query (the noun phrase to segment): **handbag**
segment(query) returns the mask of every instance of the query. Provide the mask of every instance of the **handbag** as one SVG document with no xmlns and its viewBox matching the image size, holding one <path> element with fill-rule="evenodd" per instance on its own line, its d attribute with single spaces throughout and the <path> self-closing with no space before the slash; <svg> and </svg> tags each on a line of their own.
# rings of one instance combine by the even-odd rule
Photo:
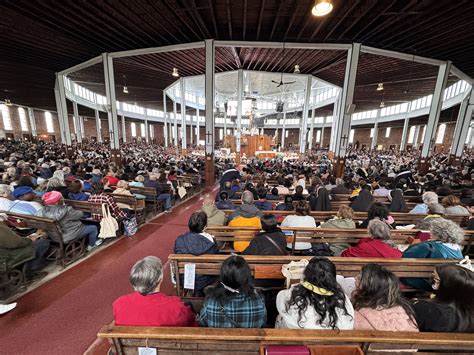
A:
<svg viewBox="0 0 474 355">
<path fill-rule="evenodd" d="M 103 239 L 116 237 L 116 232 L 117 232 L 119 228 L 117 220 L 113 217 L 112 216 L 110 212 L 109 207 L 107 204 L 102 204 L 102 215 L 103 215 L 102 219 L 100 223 L 100 232 L 98 237 Z"/>
<path fill-rule="evenodd" d="M 137 220 L 135 216 L 132 217 L 123 221 L 124 227 L 124 232 L 125 236 L 129 236 L 130 237 L 136 234 L 138 229 L 138 225 Z"/>
<path fill-rule="evenodd" d="M 286 288 L 289 288 L 290 285 L 292 280 L 297 280 L 300 282 L 303 280 L 304 276 L 304 271 L 309 262 L 306 258 L 298 261 L 292 261 L 288 264 L 286 264 L 282 265 L 282 274 L 285 276 L 286 280 Z"/>
</svg>

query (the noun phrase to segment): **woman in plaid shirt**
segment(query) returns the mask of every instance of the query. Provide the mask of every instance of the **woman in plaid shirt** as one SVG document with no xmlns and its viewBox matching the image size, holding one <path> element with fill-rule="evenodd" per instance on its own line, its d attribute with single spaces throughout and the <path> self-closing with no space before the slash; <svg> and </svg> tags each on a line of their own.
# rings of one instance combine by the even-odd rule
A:
<svg viewBox="0 0 474 355">
<path fill-rule="evenodd" d="M 265 303 L 263 297 L 257 293 L 253 286 L 251 272 L 249 266 L 243 257 L 239 256 L 231 256 L 223 262 L 220 273 L 220 278 L 217 285 L 206 298 L 198 319 L 201 326 L 220 328 L 260 328 L 264 326 L 266 322 L 266 312 Z"/>
</svg>

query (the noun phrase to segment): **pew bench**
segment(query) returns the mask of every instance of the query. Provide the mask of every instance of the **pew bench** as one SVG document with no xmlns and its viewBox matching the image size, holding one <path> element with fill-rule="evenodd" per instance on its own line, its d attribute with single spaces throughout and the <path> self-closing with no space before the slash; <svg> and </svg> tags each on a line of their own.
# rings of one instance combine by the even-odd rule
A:
<svg viewBox="0 0 474 355">
<path fill-rule="evenodd" d="M 335 264 L 338 274 L 347 277 L 354 277 L 359 274 L 363 266 L 370 263 L 375 263 L 383 266 L 395 273 L 400 278 L 430 278 L 435 266 L 448 263 L 457 263 L 461 260 L 451 259 L 413 259 L 361 258 L 337 257 L 327 257 Z M 195 264 L 195 273 L 201 275 L 219 275 L 222 262 L 228 258 L 228 255 L 209 255 L 195 256 L 187 254 L 170 254 L 168 258 L 171 272 L 172 282 L 176 284 L 176 290 L 177 296 L 182 297 L 186 295 L 180 276 L 184 274 L 185 264 Z M 249 264 L 252 275 L 255 280 L 266 280 L 270 279 L 279 280 L 283 280 L 284 276 L 281 272 L 282 265 L 303 259 L 310 260 L 314 256 L 261 256 L 245 255 L 244 257 Z"/>
<path fill-rule="evenodd" d="M 28 215 L 21 214 L 10 212 L 2 212 L 15 221 L 15 223 L 23 228 L 43 230 L 47 233 L 48 237 L 51 241 L 51 245 L 52 249 L 48 258 L 54 260 L 62 265 L 63 269 L 68 264 L 73 262 L 80 258 L 85 252 L 85 238 L 80 238 L 66 243 L 62 238 L 63 233 L 58 222 L 51 219 Z"/>
<path fill-rule="evenodd" d="M 140 194 L 145 196 L 145 207 L 149 207 L 149 208 L 154 214 L 158 214 L 159 213 L 163 210 L 164 206 L 164 205 L 163 201 L 159 200 L 158 199 L 158 195 L 156 189 L 152 187 L 140 187 L 130 186 L 130 191 L 134 194 Z"/>
<path fill-rule="evenodd" d="M 408 353 L 416 353 L 416 349 L 431 351 L 467 351 L 471 352 L 474 348 L 474 335 L 459 333 L 431 333 L 399 332 L 332 330 L 274 329 L 265 328 L 261 329 L 237 329 L 178 327 L 139 327 L 106 325 L 101 328 L 97 334 L 99 338 L 108 339 L 113 346 L 115 354 L 122 355 L 137 354 L 139 347 L 147 347 L 156 349 L 157 353 L 172 355 L 178 354 L 195 355 L 205 354 L 222 355 L 233 353 L 241 355 L 264 355 L 266 347 L 270 345 L 304 345 L 309 347 L 328 346 L 326 350 L 361 349 L 358 353 L 369 354 L 376 354 L 380 348 L 387 349 L 414 349 Z"/>
<path fill-rule="evenodd" d="M 140 225 L 145 223 L 145 199 L 139 199 L 133 195 L 127 195 L 108 193 L 113 199 L 117 204 L 121 204 L 128 205 L 136 218 L 137 218 L 137 223 Z"/>
<path fill-rule="evenodd" d="M 95 214 L 101 216 L 102 219 L 103 215 L 102 210 L 102 205 L 103 204 L 86 201 L 66 200 L 68 199 L 64 200 L 64 204 L 72 207 L 73 209 L 82 211 L 84 213 Z M 92 219 L 91 217 L 82 219 L 84 222 L 89 223 L 93 223 L 98 224 L 98 221 Z"/>
</svg>

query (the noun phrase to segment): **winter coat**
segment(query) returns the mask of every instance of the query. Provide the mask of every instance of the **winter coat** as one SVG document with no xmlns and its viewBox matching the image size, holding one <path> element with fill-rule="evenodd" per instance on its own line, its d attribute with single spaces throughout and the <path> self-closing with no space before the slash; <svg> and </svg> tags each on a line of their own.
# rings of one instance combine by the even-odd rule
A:
<svg viewBox="0 0 474 355">
<path fill-rule="evenodd" d="M 260 218 L 262 215 L 262 213 L 255 205 L 251 204 L 243 204 L 239 206 L 238 206 L 236 210 L 229 216 L 229 221 L 231 221 L 236 218 L 239 217 L 249 218 L 258 217 Z"/>
<path fill-rule="evenodd" d="M 248 247 L 244 250 L 242 254 L 247 255 L 287 255 L 288 253 L 286 249 L 287 244 L 287 240 L 285 235 L 278 227 L 278 230 L 271 232 L 262 232 L 257 234 Z M 278 249 L 268 238 L 271 238 L 279 247 Z"/>
<path fill-rule="evenodd" d="M 216 208 L 216 206 L 211 206 L 207 205 L 209 206 L 204 206 L 203 205 L 202 210 L 207 216 L 208 220 L 207 222 L 208 226 L 224 226 L 226 220 L 225 213 L 222 211 Z"/>
<path fill-rule="evenodd" d="M 24 260 L 27 260 L 35 256 L 34 251 L 32 240 L 27 238 L 18 236 L 9 228 L 5 224 L 0 224 L 0 269 L 5 267 L 8 269 L 19 263 Z"/>
<path fill-rule="evenodd" d="M 371 257 L 378 258 L 376 257 L 391 258 L 402 258 L 402 252 L 383 241 L 379 239 L 365 238 L 360 240 L 356 246 L 349 248 L 342 252 L 341 256 L 346 257 Z"/>
<path fill-rule="evenodd" d="M 50 205 L 45 207 L 39 212 L 38 216 L 54 220 L 59 222 L 62 232 L 63 241 L 67 243 L 79 238 L 82 236 L 83 225 L 80 220 L 83 216 L 83 212 L 74 209 L 70 206 L 58 205 Z"/>
<path fill-rule="evenodd" d="M 354 220 L 347 219 L 333 218 L 321 224 L 321 228 L 330 229 L 355 229 L 356 227 Z M 334 256 L 340 256 L 342 252 L 351 246 L 347 243 L 339 243 L 337 244 L 330 244 L 329 246 L 330 250 L 334 253 Z"/>
</svg>

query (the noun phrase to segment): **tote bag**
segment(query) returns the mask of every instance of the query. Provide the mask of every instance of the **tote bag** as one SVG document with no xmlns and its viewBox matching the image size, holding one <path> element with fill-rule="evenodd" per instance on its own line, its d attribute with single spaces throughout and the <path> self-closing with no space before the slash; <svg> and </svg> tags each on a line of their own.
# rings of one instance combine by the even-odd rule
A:
<svg viewBox="0 0 474 355">
<path fill-rule="evenodd" d="M 100 223 L 100 229 L 99 238 L 105 239 L 108 238 L 112 238 L 116 237 L 116 233 L 119 228 L 118 223 L 116 219 L 112 217 L 109 208 L 110 207 L 106 204 L 102 204 L 102 211 L 103 217 Z"/>
</svg>

